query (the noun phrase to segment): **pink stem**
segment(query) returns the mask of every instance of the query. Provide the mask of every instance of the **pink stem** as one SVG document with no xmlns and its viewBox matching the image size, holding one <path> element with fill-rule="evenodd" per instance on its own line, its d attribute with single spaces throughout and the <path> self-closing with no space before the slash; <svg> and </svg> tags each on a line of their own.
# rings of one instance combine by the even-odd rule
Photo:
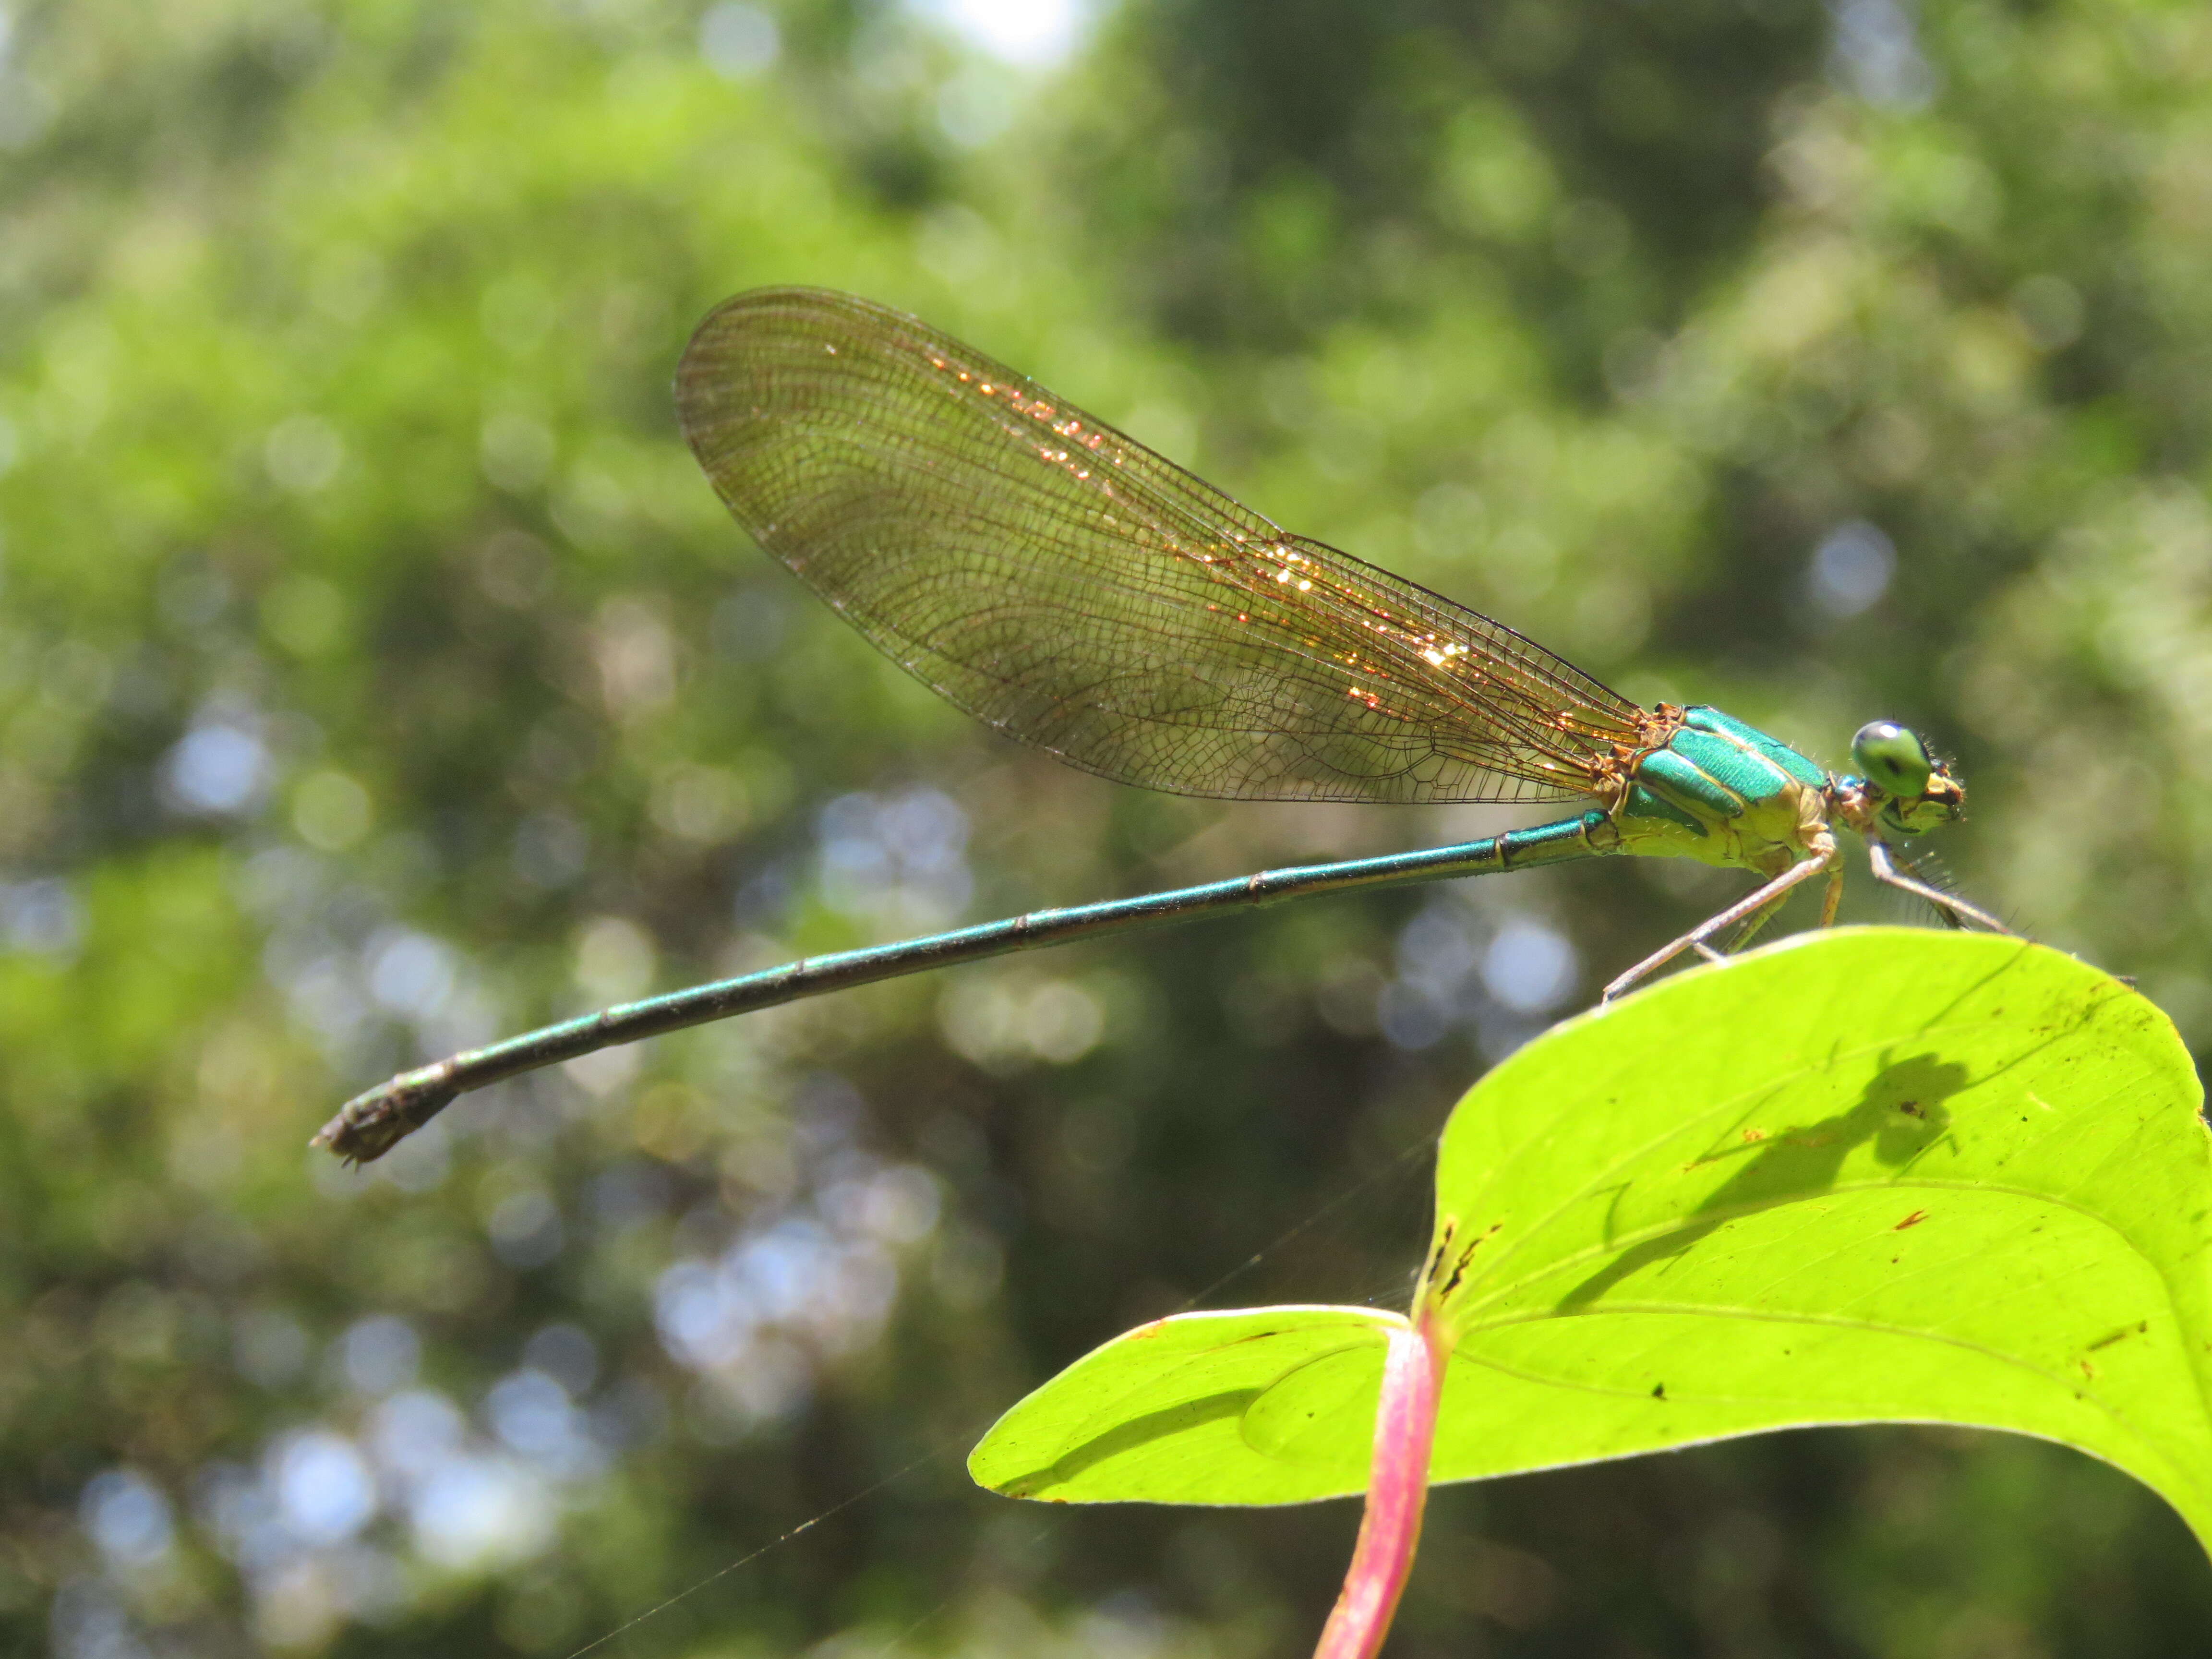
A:
<svg viewBox="0 0 2212 1659">
<path fill-rule="evenodd" d="M 1414 1557 L 1423 1516 L 1433 1437 L 1448 1351 L 1423 1307 L 1412 1326 L 1390 1331 L 1377 1413 L 1366 1505 L 1354 1553 L 1342 1589 L 1315 1652 L 1315 1659 L 1374 1659 L 1385 1638 Z"/>
</svg>

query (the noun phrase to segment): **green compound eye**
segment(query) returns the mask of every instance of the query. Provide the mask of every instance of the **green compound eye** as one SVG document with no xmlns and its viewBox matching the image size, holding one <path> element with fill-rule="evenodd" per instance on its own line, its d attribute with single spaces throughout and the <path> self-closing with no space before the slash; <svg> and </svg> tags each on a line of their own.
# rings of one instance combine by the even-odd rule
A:
<svg viewBox="0 0 2212 1659">
<path fill-rule="evenodd" d="M 1926 791 L 1933 768 L 1921 740 L 1912 732 L 1892 721 L 1871 721 L 1858 731 L 1851 745 L 1854 762 L 1869 781 L 1886 795 L 1907 799 L 1917 799 Z"/>
</svg>

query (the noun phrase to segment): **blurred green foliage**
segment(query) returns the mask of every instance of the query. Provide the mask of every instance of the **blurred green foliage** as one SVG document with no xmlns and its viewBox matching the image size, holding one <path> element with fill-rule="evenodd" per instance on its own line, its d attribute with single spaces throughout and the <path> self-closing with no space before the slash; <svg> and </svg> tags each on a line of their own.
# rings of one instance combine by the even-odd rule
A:
<svg viewBox="0 0 2212 1659">
<path fill-rule="evenodd" d="M 959 1458 L 999 1408 L 1100 1339 L 1182 1304 L 1401 1297 L 1426 1207 L 1418 1149 L 1477 1068 L 1740 884 L 1693 870 L 1595 868 L 1285 913 L 873 989 L 589 1061 L 464 1103 L 403 1156 L 349 1176 L 302 1146 L 337 1100 L 410 1060 L 650 988 L 1015 908 L 1480 831 L 1500 814 L 1201 805 L 1113 790 L 971 729 L 811 605 L 728 525 L 673 434 L 666 380 L 691 322 L 723 294 L 769 281 L 842 286 L 921 312 L 1200 469 L 1272 516 L 1492 611 L 1637 696 L 1717 702 L 1833 763 L 1862 720 L 1906 719 L 1960 758 L 1973 815 L 1946 840 L 1963 886 L 2033 933 L 2138 979 L 2198 1044 L 2211 1039 L 2211 824 L 2212 17 L 2154 0 L 1722 0 L 1464 8 L 1429 0 L 1121 0 L 1054 63 L 1008 61 L 945 8 L 854 1 L 49 1 L 7 12 L 0 111 L 0 1615 L 11 1651 L 566 1654 L 740 1557 L 757 1557 L 610 1644 L 621 1654 L 1290 1652 L 1317 1630 L 1356 1522 L 1348 1505 L 1229 1517 L 1019 1507 L 967 1488 Z M 1905 1429 L 1802 1435 L 1439 1492 L 1395 1652 L 2112 1656 L 2184 1651 L 2212 1612 L 2212 1582 L 2178 1521 L 2116 1473 L 2033 1443 Z"/>
</svg>

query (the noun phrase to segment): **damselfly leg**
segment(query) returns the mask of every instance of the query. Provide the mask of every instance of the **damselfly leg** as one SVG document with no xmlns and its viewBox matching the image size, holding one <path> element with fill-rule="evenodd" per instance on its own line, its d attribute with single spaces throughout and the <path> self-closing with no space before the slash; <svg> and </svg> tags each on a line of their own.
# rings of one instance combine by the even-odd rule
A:
<svg viewBox="0 0 2212 1659">
<path fill-rule="evenodd" d="M 1714 960 L 1720 959 L 1705 944 L 1715 933 L 1755 915 L 1761 921 L 1796 887 L 1826 871 L 1835 857 L 1832 850 L 1826 858 L 1816 856 L 1803 860 L 1735 904 L 1719 913 L 1619 975 L 1605 988 L 1601 1001 L 1609 1002 L 1685 951 L 1695 950 Z"/>
<path fill-rule="evenodd" d="M 1878 840 L 1871 840 L 1867 843 L 1870 866 L 1876 879 L 1921 898 L 1936 908 L 1954 927 L 1961 925 L 1961 920 L 1972 922 L 1990 932 L 2015 937 L 2014 931 L 1991 915 L 1968 902 L 1898 870 L 1887 848 Z"/>
</svg>

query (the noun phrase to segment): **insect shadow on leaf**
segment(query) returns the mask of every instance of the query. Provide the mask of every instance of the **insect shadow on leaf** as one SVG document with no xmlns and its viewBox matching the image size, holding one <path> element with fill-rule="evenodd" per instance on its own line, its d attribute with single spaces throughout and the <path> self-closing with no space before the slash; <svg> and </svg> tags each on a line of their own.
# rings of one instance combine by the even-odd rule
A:
<svg viewBox="0 0 2212 1659">
<path fill-rule="evenodd" d="M 1857 1102 L 1845 1112 L 1805 1125 L 1787 1127 L 1747 1147 L 1731 1147 L 1719 1156 L 1747 1157 L 1746 1166 L 1705 1198 L 1679 1226 L 1624 1251 L 1565 1294 L 1558 1305 L 1562 1312 L 1582 1309 L 1647 1266 L 1680 1255 L 1728 1222 L 1832 1187 L 1850 1150 L 1871 1140 L 1876 1162 L 1891 1170 L 1900 1169 L 1948 1133 L 1952 1117 L 1944 1103 L 1968 1085 L 1966 1066 L 1923 1053 L 1887 1065 L 1867 1083 Z"/>
</svg>

